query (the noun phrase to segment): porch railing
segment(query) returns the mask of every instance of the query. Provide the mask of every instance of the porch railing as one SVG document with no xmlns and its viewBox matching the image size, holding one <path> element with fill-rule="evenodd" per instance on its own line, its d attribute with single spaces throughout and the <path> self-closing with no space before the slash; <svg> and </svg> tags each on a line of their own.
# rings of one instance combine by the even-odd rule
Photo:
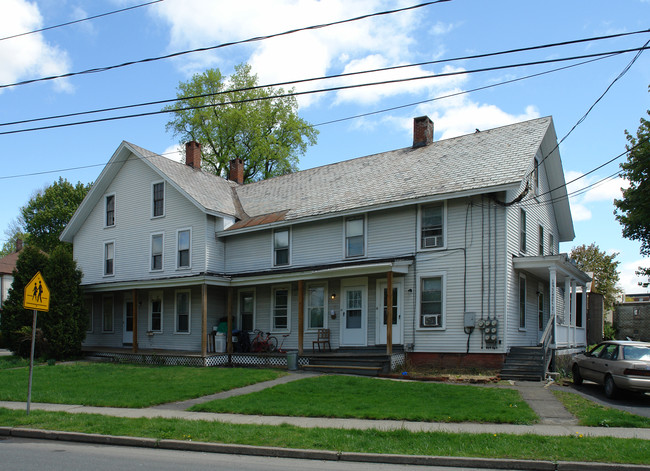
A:
<svg viewBox="0 0 650 471">
<path fill-rule="evenodd" d="M 539 346 L 542 347 L 543 355 L 543 362 L 541 374 L 543 379 L 545 377 L 552 359 L 553 354 L 550 347 L 553 336 L 553 328 L 555 317 L 550 317 L 543 332 L 541 339 L 540 338 Z"/>
</svg>

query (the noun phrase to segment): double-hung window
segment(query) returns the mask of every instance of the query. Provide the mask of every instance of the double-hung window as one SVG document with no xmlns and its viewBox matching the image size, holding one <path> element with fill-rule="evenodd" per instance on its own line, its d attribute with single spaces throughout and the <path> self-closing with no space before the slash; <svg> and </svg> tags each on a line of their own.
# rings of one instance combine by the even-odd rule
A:
<svg viewBox="0 0 650 471">
<path fill-rule="evenodd" d="M 554 255 L 555 251 L 554 244 L 554 237 L 553 233 L 550 233 L 549 236 L 549 253 L 550 255 Z"/>
<path fill-rule="evenodd" d="M 315 284 L 313 285 L 309 285 L 307 289 L 306 309 L 307 323 L 307 330 L 313 330 L 325 327 L 325 313 L 327 308 L 326 303 L 326 285 L 322 284 Z"/>
<path fill-rule="evenodd" d="M 191 264 L 191 229 L 184 229 L 177 232 L 177 268 L 190 268 Z"/>
<path fill-rule="evenodd" d="M 290 292 L 289 287 L 284 286 L 282 287 L 275 287 L 272 291 L 272 303 L 273 331 L 285 331 L 289 330 L 290 312 Z"/>
<path fill-rule="evenodd" d="M 176 333 L 190 333 L 190 322 L 191 318 L 190 309 L 190 290 L 180 290 L 176 292 Z"/>
<path fill-rule="evenodd" d="M 149 324 L 149 331 L 154 332 L 162 332 L 162 320 L 163 305 L 162 292 L 157 291 L 150 293 L 150 301 Z"/>
<path fill-rule="evenodd" d="M 104 242 L 104 276 L 110 276 L 114 275 L 114 268 L 115 248 L 115 244 L 112 240 L 111 242 Z"/>
<path fill-rule="evenodd" d="M 102 302 L 102 332 L 113 332 L 113 326 L 114 308 L 113 295 L 108 295 L 103 297 Z"/>
<path fill-rule="evenodd" d="M 359 257 L 365 255 L 365 239 L 364 235 L 365 223 L 365 219 L 362 215 L 361 217 L 354 217 L 346 219 L 345 226 L 346 257 Z"/>
<path fill-rule="evenodd" d="M 544 256 L 544 230 L 542 225 L 539 225 L 538 232 L 538 255 Z"/>
<path fill-rule="evenodd" d="M 152 217 L 159 217 L 164 216 L 164 208 L 165 210 L 164 202 L 165 186 L 164 182 L 157 182 L 152 184 Z"/>
<path fill-rule="evenodd" d="M 526 211 L 520 208 L 520 244 L 519 248 L 520 252 L 525 253 L 527 248 L 527 228 L 526 215 Z"/>
<path fill-rule="evenodd" d="M 442 328 L 444 325 L 444 280 L 443 276 L 429 276 L 420 278 L 420 328 Z"/>
<path fill-rule="evenodd" d="M 275 230 L 273 236 L 273 246 L 274 250 L 273 255 L 273 262 L 274 266 L 290 265 L 290 233 L 289 229 Z"/>
<path fill-rule="evenodd" d="M 440 203 L 432 205 L 422 206 L 420 212 L 420 232 L 421 238 L 420 245 L 422 249 L 440 248 L 444 246 L 444 203 Z"/>
<path fill-rule="evenodd" d="M 151 237 L 151 264 L 150 269 L 153 271 L 163 270 L 163 234 L 153 234 Z"/>
<path fill-rule="evenodd" d="M 115 225 L 115 195 L 108 195 L 105 199 L 105 226 L 110 227 Z"/>
<path fill-rule="evenodd" d="M 539 169 L 540 163 L 538 159 L 534 157 L 534 161 L 533 166 L 534 164 L 533 173 L 533 183 L 534 187 L 533 191 L 535 195 L 539 195 L 539 183 L 540 185 L 539 176 Z"/>
</svg>

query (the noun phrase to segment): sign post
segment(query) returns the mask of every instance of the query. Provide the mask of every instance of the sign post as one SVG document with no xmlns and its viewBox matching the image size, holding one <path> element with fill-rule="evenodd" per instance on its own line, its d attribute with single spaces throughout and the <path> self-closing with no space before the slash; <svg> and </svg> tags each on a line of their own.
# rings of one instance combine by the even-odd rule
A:
<svg viewBox="0 0 650 471">
<path fill-rule="evenodd" d="M 50 294 L 49 289 L 46 284 L 44 279 L 39 271 L 25 287 L 23 307 L 26 309 L 33 309 L 33 315 L 32 337 L 30 359 L 29 373 L 28 392 L 26 412 L 29 416 L 31 402 L 32 380 L 35 345 L 35 340 L 37 321 L 37 311 L 49 312 Z"/>
</svg>

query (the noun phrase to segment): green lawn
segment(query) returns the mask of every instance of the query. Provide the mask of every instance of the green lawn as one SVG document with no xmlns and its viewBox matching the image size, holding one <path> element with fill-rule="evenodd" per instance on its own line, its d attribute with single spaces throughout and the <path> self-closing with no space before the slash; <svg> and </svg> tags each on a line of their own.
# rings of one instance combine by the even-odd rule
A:
<svg viewBox="0 0 650 471">
<path fill-rule="evenodd" d="M 273 379 L 286 374 L 280 370 L 262 369 L 166 367 L 152 367 L 117 364 L 77 363 L 35 367 L 33 373 L 32 401 L 37 402 L 137 408 L 194 398 Z M 28 368 L 0 370 L 0 400 L 15 401 L 27 401 Z"/>
<path fill-rule="evenodd" d="M 530 435 L 430 433 L 425 432 L 415 433 L 403 430 L 388 432 L 369 430 L 305 429 L 292 426 L 235 425 L 213 422 L 166 419 L 129 419 L 87 414 L 71 414 L 59 412 L 32 411 L 28 417 L 24 411 L 12 411 L 0 408 L 0 424 L 7 426 L 102 434 L 185 440 L 305 449 L 331 450 L 345 452 L 377 453 L 440 456 L 456 456 L 534 460 L 598 462 L 646 464 L 650 451 L 650 441 L 635 439 L 620 439 L 608 437 L 554 437 Z"/>
<path fill-rule="evenodd" d="M 29 365 L 29 360 L 21 358 L 20 356 L 0 356 L 0 370 L 9 368 L 13 368 L 27 366 Z"/>
<path fill-rule="evenodd" d="M 519 392 L 511 389 L 435 383 L 393 381 L 370 378 L 347 376 L 321 376 L 287 383 L 255 393 L 196 405 L 190 410 L 199 411 L 270 415 L 408 420 L 413 421 L 504 423 L 526 424 L 537 423 L 538 417 L 521 398 Z"/>
<path fill-rule="evenodd" d="M 620 427 L 643 428 L 650 428 L 650 418 L 632 414 L 627 412 L 603 406 L 574 393 L 559 391 L 552 391 L 555 395 L 564 405 L 569 412 L 579 419 L 579 423 L 586 426 L 605 427 Z"/>
</svg>

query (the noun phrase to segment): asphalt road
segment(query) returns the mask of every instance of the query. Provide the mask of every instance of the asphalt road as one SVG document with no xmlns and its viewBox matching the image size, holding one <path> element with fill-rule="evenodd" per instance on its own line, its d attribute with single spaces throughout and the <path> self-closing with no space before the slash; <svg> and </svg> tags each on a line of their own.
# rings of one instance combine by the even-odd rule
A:
<svg viewBox="0 0 650 471">
<path fill-rule="evenodd" d="M 14 438 L 2 438 L 0 440 L 0 470 L 5 471 L 41 470 L 54 471 L 75 471 L 79 470 L 108 471 L 140 470 L 144 471 L 211 470 L 226 470 L 249 471 L 258 470 L 273 471 L 278 470 L 359 471 L 436 470 L 441 471 L 470 470 L 476 468 L 433 467 L 344 462 L 263 457 L 128 447 Z"/>
<path fill-rule="evenodd" d="M 650 393 L 643 394 L 634 393 L 627 391 L 620 391 L 618 397 L 614 399 L 607 398 L 604 393 L 604 389 L 601 385 L 585 380 L 581 386 L 572 385 L 571 387 L 585 397 L 603 405 L 623 410 L 641 416 L 650 417 Z"/>
</svg>

